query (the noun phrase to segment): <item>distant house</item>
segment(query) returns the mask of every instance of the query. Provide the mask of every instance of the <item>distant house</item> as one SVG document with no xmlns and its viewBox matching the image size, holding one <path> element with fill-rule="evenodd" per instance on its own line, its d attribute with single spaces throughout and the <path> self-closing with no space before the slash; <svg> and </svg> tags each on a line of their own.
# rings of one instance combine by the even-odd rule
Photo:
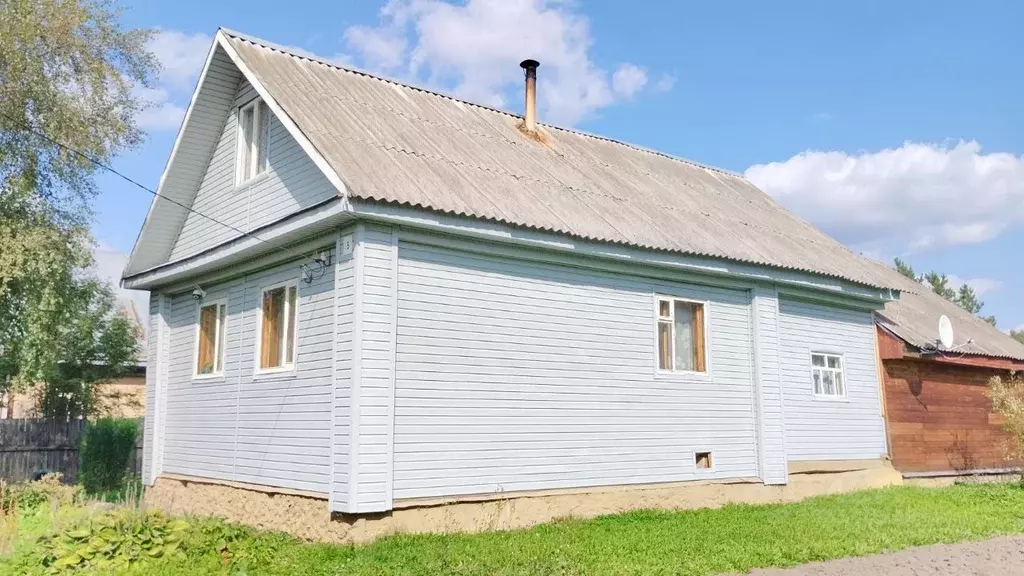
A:
<svg viewBox="0 0 1024 576">
<path fill-rule="evenodd" d="M 1009 434 L 1002 430 L 1002 419 L 991 411 L 991 403 L 984 392 L 992 376 L 1007 377 L 1011 371 L 1024 371 L 1024 345 L 917 283 L 887 269 L 901 291 L 900 300 L 889 302 L 876 316 L 891 456 L 894 466 L 907 477 L 937 477 L 1004 472 L 1019 469 L 1024 463 L 1008 457 L 1015 453 Z M 938 343 L 938 322 L 943 314 L 950 318 L 954 328 L 954 346 L 947 350 Z"/>
<path fill-rule="evenodd" d="M 138 361 L 129 367 L 124 375 L 114 381 L 96 385 L 95 391 L 102 400 L 99 402 L 100 410 L 97 416 L 123 418 L 140 418 L 144 415 L 146 372 L 146 344 L 144 338 L 141 334 L 138 343 Z M 42 406 L 40 406 L 39 387 L 35 386 L 18 394 L 0 396 L 0 419 L 13 419 L 36 418 L 42 416 Z M 141 316 L 134 302 L 128 299 L 124 299 L 118 302 L 118 312 L 140 327 L 143 326 Z"/>
<path fill-rule="evenodd" d="M 532 122 L 532 104 L 525 118 L 332 65 L 234 32 L 219 30 L 124 278 L 124 287 L 151 291 L 144 476 L 152 501 L 284 528 L 316 537 L 333 512 L 336 538 L 369 538 L 371 530 L 481 528 L 486 520 L 437 510 L 441 504 L 475 515 L 474 503 L 525 498 L 511 514 L 510 525 L 645 506 L 707 505 L 738 499 L 761 501 L 889 483 L 900 478 L 888 467 L 872 313 L 899 295 L 896 285 L 873 265 L 790 213 L 739 175 L 596 136 Z"/>
</svg>

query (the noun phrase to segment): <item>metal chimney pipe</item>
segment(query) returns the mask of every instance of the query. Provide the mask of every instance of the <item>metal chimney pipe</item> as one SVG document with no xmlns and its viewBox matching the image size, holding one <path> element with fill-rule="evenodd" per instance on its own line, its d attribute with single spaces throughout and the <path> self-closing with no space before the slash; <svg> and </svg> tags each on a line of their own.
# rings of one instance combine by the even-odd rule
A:
<svg viewBox="0 0 1024 576">
<path fill-rule="evenodd" d="M 539 62 L 532 59 L 525 59 L 519 65 L 525 70 L 526 87 L 525 96 L 525 112 L 524 116 L 523 129 L 528 132 L 533 133 L 537 132 L 536 119 L 536 75 Z"/>
</svg>

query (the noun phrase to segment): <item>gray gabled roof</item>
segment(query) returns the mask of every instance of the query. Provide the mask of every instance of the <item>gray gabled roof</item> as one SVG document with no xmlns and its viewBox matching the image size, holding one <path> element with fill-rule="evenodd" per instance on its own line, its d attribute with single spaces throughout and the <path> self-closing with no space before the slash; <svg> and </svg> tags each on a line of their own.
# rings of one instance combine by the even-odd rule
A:
<svg viewBox="0 0 1024 576">
<path fill-rule="evenodd" d="M 543 142 L 526 136 L 517 129 L 520 117 L 299 55 L 260 40 L 223 30 L 218 35 L 249 81 L 261 86 L 298 132 L 294 136 L 316 155 L 315 160 L 351 200 L 387 203 L 476 218 L 598 241 L 691 255 L 707 256 L 833 277 L 875 287 L 892 287 L 873 267 L 843 245 L 781 207 L 742 176 L 621 142 L 542 124 Z M 542 72 L 538 90 L 545 89 Z"/>
<path fill-rule="evenodd" d="M 876 312 L 876 322 L 915 348 L 935 351 L 937 344 L 939 318 L 943 315 L 950 317 L 954 330 L 954 340 L 953 353 L 1024 360 L 1024 345 L 1009 336 L 988 323 L 933 292 L 927 287 L 878 262 L 871 261 L 884 276 L 901 291 L 899 300 L 887 302 L 883 311 Z"/>
</svg>

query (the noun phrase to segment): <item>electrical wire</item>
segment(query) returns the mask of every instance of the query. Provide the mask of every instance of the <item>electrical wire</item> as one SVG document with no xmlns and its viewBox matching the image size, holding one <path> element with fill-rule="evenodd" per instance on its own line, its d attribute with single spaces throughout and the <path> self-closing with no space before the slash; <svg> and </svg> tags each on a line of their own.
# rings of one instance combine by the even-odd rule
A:
<svg viewBox="0 0 1024 576">
<path fill-rule="evenodd" d="M 242 235 L 251 238 L 296 257 L 312 261 L 319 266 L 324 266 L 318 259 L 312 259 L 307 256 L 298 253 L 284 246 L 279 245 L 214 218 L 158 192 L 121 173 L 117 170 L 84 153 L 53 138 L 40 131 L 28 126 L 19 126 L 19 120 L 1 112 L 0 114 L 5 118 L 13 123 L 15 128 L 24 132 L 37 136 L 62 149 L 72 153 L 100 168 L 114 174 L 129 183 L 149 193 L 155 197 L 163 199 L 188 211 Z M 313 270 L 307 270 L 305 262 L 300 264 L 304 271 L 312 278 Z"/>
</svg>

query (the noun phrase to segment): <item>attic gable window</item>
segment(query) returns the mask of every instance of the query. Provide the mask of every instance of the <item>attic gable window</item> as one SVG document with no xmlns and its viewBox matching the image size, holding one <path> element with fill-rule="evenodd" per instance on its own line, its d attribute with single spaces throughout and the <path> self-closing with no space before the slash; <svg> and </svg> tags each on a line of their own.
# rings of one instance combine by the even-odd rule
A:
<svg viewBox="0 0 1024 576">
<path fill-rule="evenodd" d="M 657 315 L 656 333 L 659 371 L 672 372 L 694 372 L 703 373 L 707 371 L 705 303 L 674 298 L 656 297 Z"/>
<path fill-rule="evenodd" d="M 238 144 L 236 178 L 236 183 L 240 185 L 266 172 L 268 165 L 267 141 L 270 115 L 269 109 L 260 97 L 238 109 Z"/>
</svg>

